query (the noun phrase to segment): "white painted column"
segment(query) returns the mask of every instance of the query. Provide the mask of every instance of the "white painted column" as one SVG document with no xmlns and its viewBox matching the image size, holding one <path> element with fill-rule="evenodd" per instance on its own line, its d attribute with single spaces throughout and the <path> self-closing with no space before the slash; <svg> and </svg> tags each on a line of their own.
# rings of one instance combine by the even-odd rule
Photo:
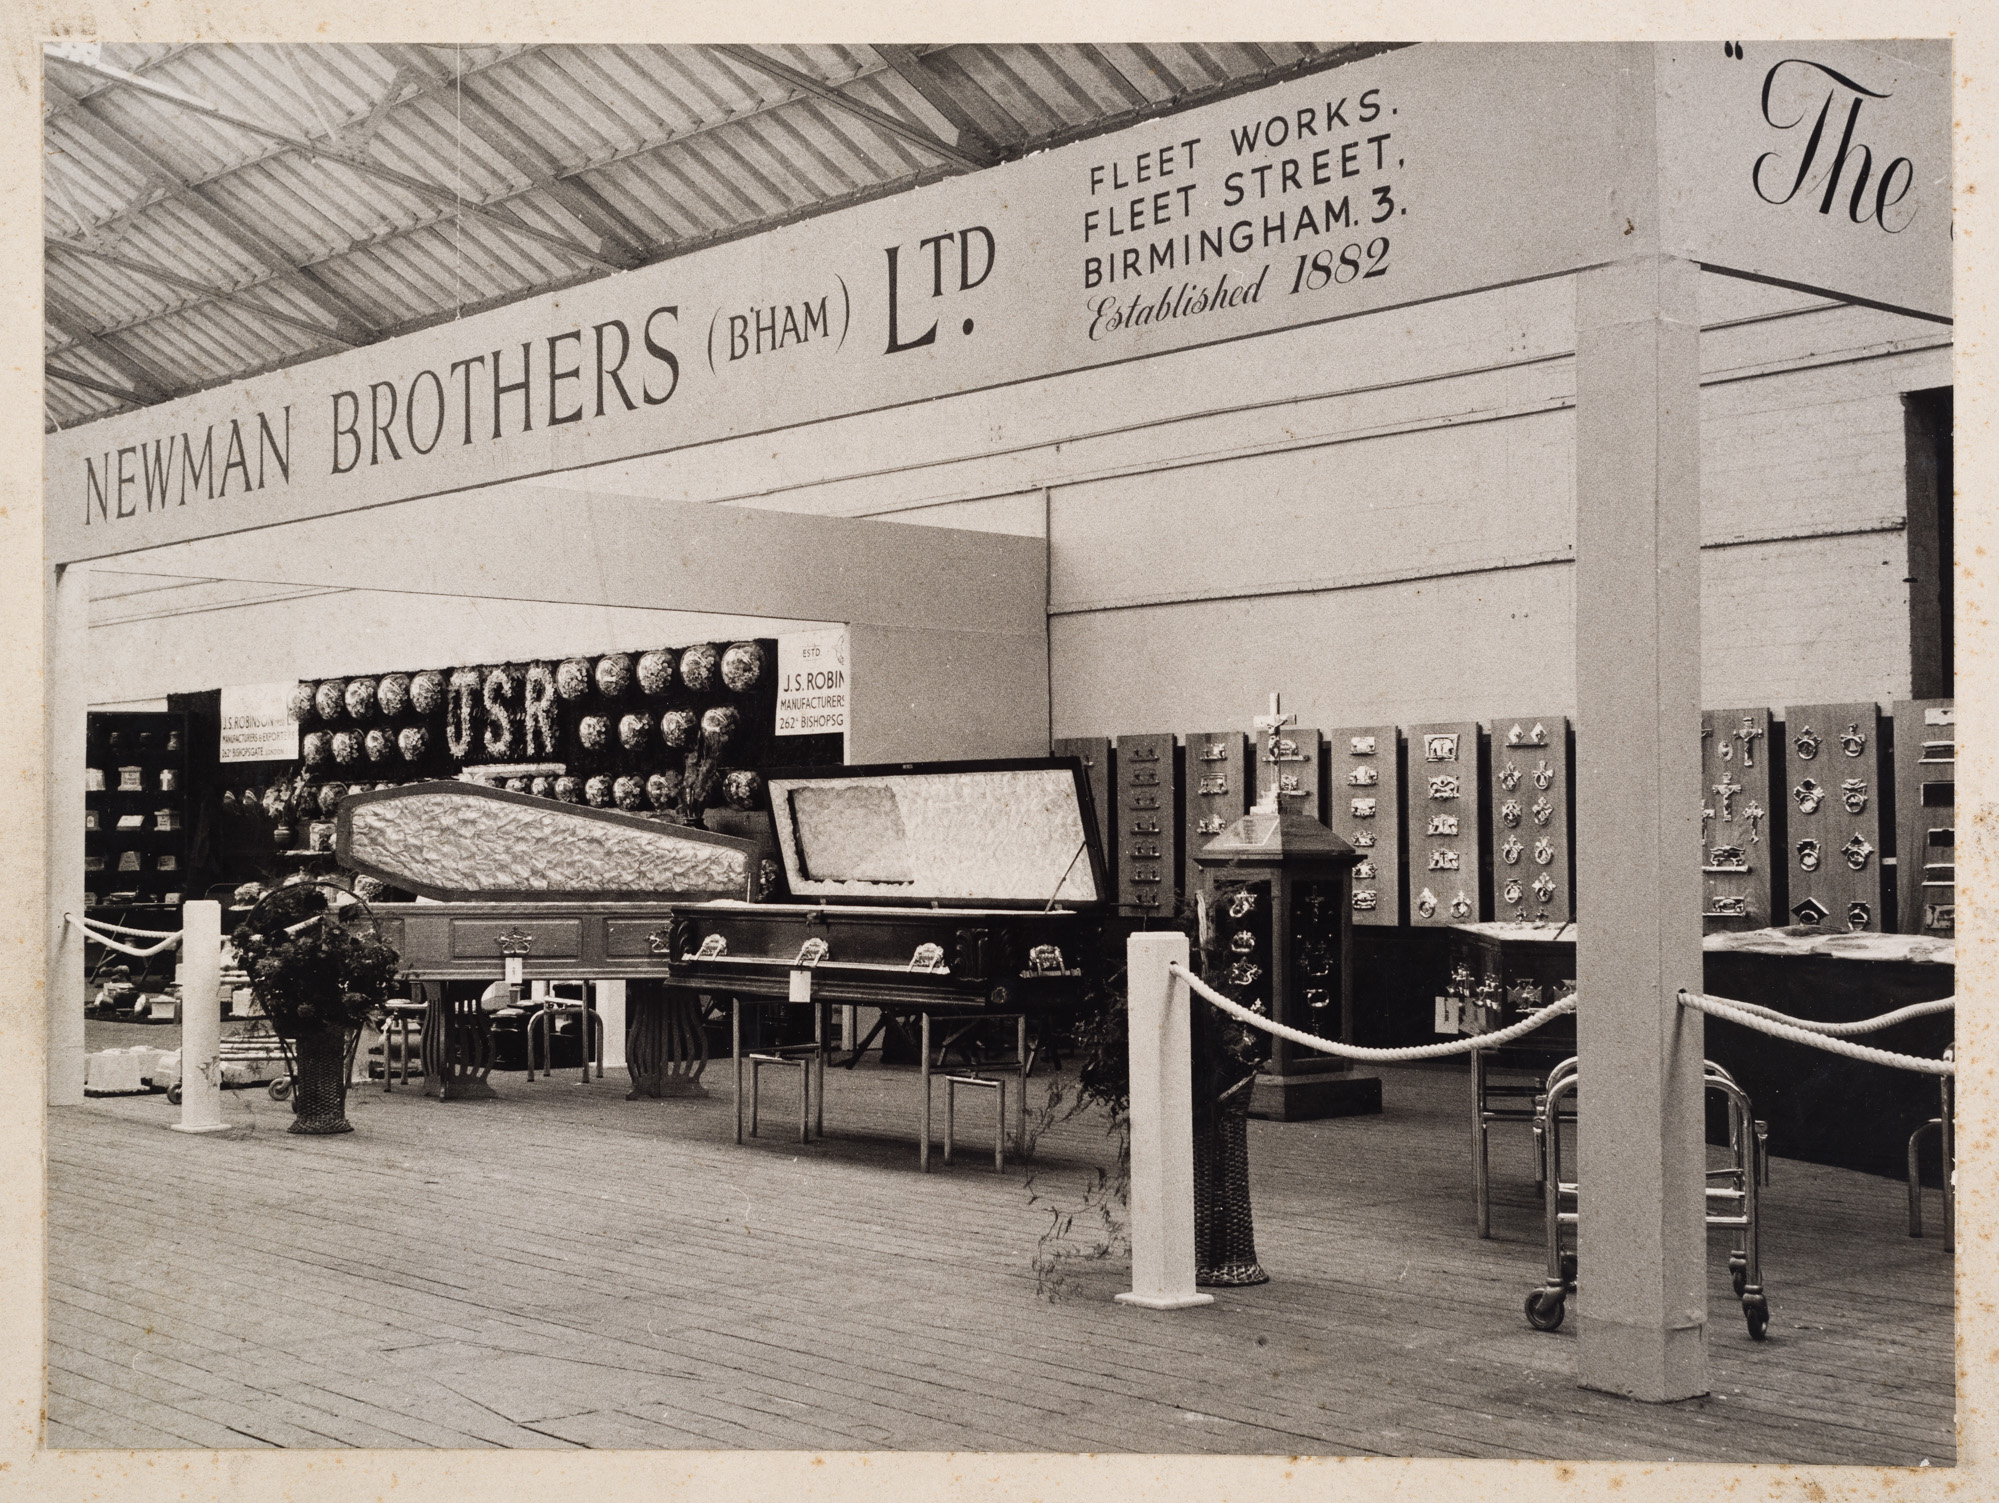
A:
<svg viewBox="0 0 1999 1503">
<path fill-rule="evenodd" d="M 1645 251 L 1577 277 L 1576 458 L 1577 889 L 1588 897 L 1579 926 L 1579 1350 L 1583 1385 L 1654 1402 L 1707 1392 L 1702 1028 L 1700 1016 L 1677 1006 L 1677 989 L 1701 987 L 1699 449 L 1699 269 L 1690 262 Z M 1630 129 L 1643 135 L 1651 122 L 1650 49 L 1644 50 Z M 1628 211 L 1649 236 L 1657 215 L 1656 167 Z"/>
<path fill-rule="evenodd" d="M 183 905 L 180 972 L 181 990 L 181 1119 L 172 1130 L 188 1133 L 212 1133 L 226 1130 L 221 1114 L 222 1075 L 220 1057 L 221 905 L 214 901 L 192 901 Z"/>
<path fill-rule="evenodd" d="M 626 1067 L 626 982 L 620 978 L 591 982 L 595 990 L 595 1006 L 604 1028 L 602 1065 L 606 1069 Z"/>
<path fill-rule="evenodd" d="M 44 867 L 47 889 L 45 945 L 46 1087 L 49 1106 L 83 1104 L 85 1077 L 85 970 L 83 936 L 63 916 L 84 913 L 84 772 L 87 753 L 87 647 L 90 570 L 86 564 L 58 567 L 45 581 L 45 834 Z"/>
<path fill-rule="evenodd" d="M 1128 1018 L 1131 1143 L 1130 1204 L 1132 1251 L 1132 1291 L 1116 1295 L 1117 1301 L 1157 1309 L 1175 1309 L 1212 1303 L 1212 1296 L 1197 1291 L 1194 1221 L 1192 1086 L 1190 1024 L 1191 997 L 1186 984 L 1167 971 L 1168 964 L 1188 965 L 1188 937 L 1176 931 L 1132 934 L 1127 948 Z"/>
</svg>

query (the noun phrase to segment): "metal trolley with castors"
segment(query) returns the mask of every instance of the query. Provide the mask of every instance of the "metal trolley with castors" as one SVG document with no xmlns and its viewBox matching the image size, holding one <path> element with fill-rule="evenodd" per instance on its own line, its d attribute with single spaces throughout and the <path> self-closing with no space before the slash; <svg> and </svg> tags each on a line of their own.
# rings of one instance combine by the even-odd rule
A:
<svg viewBox="0 0 1999 1503">
<path fill-rule="evenodd" d="M 1751 1338 L 1763 1341 L 1768 1328 L 1768 1305 L 1761 1272 L 1759 1238 L 1759 1188 L 1768 1183 L 1767 1125 L 1755 1119 L 1748 1098 L 1727 1071 L 1709 1060 L 1704 1067 L 1705 1090 L 1723 1096 L 1727 1106 L 1729 1162 L 1706 1172 L 1706 1226 L 1731 1230 L 1730 1274 Z M 1564 1229 L 1579 1225 L 1577 1183 L 1563 1180 L 1560 1122 L 1565 1115 L 1561 1104 L 1577 1092 L 1577 1061 L 1571 1057 L 1555 1067 L 1536 1106 L 1534 1129 L 1539 1173 L 1543 1187 L 1547 1255 L 1546 1280 L 1526 1296 L 1525 1317 L 1536 1330 L 1553 1331 L 1563 1323 L 1568 1295 L 1576 1288 L 1577 1260 L 1573 1247 L 1565 1246 Z"/>
<path fill-rule="evenodd" d="M 1919 1125 L 1909 1137 L 1907 1144 L 1908 1232 L 1911 1237 L 1924 1237 L 1923 1188 L 1920 1170 L 1921 1142 L 1932 1131 L 1938 1136 L 1941 1157 L 1942 1233 L 1946 1250 L 1955 1250 L 1954 1166 L 1955 1160 L 1954 1077 L 1946 1076 L 1940 1078 L 1940 1114 Z M 1944 1058 L 1955 1060 L 1953 1048 L 1945 1051 Z"/>
<path fill-rule="evenodd" d="M 265 1085 L 272 1101 L 284 1101 L 290 1097 L 294 1067 L 287 1048 L 268 1021 L 260 1018 L 242 1031 L 219 1040 L 218 1055 L 223 1085 Z M 182 1099 L 182 1080 L 178 1076 L 167 1092 L 168 1104 L 178 1106 Z"/>
<path fill-rule="evenodd" d="M 241 1032 L 220 1039 L 217 1058 L 223 1074 L 223 1086 L 264 1086 L 271 1101 L 282 1102 L 291 1099 L 295 1084 L 296 1066 L 288 1043 L 266 1019 L 258 1019 Z M 348 1032 L 344 1067 L 350 1078 L 359 1038 L 358 1030 Z M 169 1105 L 180 1106 L 183 1096 L 183 1079 L 177 1076 L 166 1092 Z"/>
</svg>

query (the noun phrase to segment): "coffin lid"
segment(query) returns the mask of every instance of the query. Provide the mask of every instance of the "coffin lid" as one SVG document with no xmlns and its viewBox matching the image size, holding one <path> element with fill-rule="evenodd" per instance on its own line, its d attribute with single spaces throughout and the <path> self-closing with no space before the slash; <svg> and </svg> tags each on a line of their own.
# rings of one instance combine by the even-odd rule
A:
<svg viewBox="0 0 1999 1503">
<path fill-rule="evenodd" d="M 1082 762 L 1074 757 L 893 764 L 784 770 L 767 774 L 766 791 L 781 860 L 793 898 L 808 901 L 935 907 L 1089 908 L 1104 904 L 1108 883 Z"/>
<path fill-rule="evenodd" d="M 1255 809 L 1241 816 L 1194 854 L 1196 863 L 1204 867 L 1237 864 L 1272 866 L 1296 863 L 1329 863 L 1353 866 L 1361 858 L 1348 842 L 1314 818 L 1291 812 Z"/>
<path fill-rule="evenodd" d="M 758 847 L 751 841 L 614 810 L 592 808 L 457 780 L 439 780 L 355 795 L 343 801 L 336 816 L 335 853 L 342 865 L 429 898 L 448 900 L 644 900 L 756 896 Z"/>
</svg>

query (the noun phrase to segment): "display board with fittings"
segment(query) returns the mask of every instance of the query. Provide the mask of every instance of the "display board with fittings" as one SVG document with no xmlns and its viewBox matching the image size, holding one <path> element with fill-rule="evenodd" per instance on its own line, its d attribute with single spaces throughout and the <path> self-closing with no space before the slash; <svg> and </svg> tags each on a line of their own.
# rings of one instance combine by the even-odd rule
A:
<svg viewBox="0 0 1999 1503">
<path fill-rule="evenodd" d="M 1115 862 L 1117 901 L 1126 912 L 1168 916 L 1174 910 L 1179 858 L 1177 848 L 1180 820 L 1176 796 L 1176 740 L 1172 734 L 1121 735 L 1116 739 L 1113 774 L 1117 826 Z"/>
<path fill-rule="evenodd" d="M 1181 891 L 1192 893 L 1197 883 L 1193 857 L 1203 844 L 1217 836 L 1248 809 L 1250 788 L 1249 741 L 1240 731 L 1187 732 L 1183 756 L 1183 835 L 1180 874 Z"/>
<path fill-rule="evenodd" d="M 1883 835 L 1881 813 L 1881 719 L 1877 705 L 1870 702 L 1791 707 L 1786 710 L 1781 783 L 1787 803 L 1787 915 L 1772 922 L 1817 926 L 1830 932 L 1879 931 L 1884 927 Z M 1735 779 L 1726 778 L 1705 791 L 1711 799 L 1740 798 Z"/>
<path fill-rule="evenodd" d="M 1787 923 L 1780 901 L 1786 889 L 1784 792 L 1773 780 L 1773 769 L 1782 764 L 1782 749 L 1772 735 L 1772 720 L 1768 709 L 1733 709 L 1702 712 L 1701 847 L 1704 933 L 1729 932 Z"/>
<path fill-rule="evenodd" d="M 1275 790 L 1275 807 L 1283 812 L 1323 820 L 1321 734 L 1317 729 L 1287 724 L 1274 726 L 1260 725 L 1256 748 L 1254 795 L 1259 803 Z"/>
<path fill-rule="evenodd" d="M 1352 923 L 1362 925 L 1399 926 L 1403 921 L 1406 893 L 1402 816 L 1403 760 L 1399 729 L 1392 725 L 1338 728 L 1328 733 L 1326 750 L 1329 790 L 1325 823 L 1355 848 L 1361 859 L 1353 874 Z"/>
<path fill-rule="evenodd" d="M 1954 700 L 1898 701 L 1894 707 L 1898 928 L 1903 932 L 1948 937 L 1955 936 L 1955 824 L 1956 742 Z"/>
<path fill-rule="evenodd" d="M 1478 726 L 1474 721 L 1429 723 L 1407 729 L 1407 771 L 1404 802 L 1409 864 L 1410 923 L 1419 926 L 1445 926 L 1477 921 L 1482 917 L 1481 892 L 1483 875 L 1480 833 L 1484 820 L 1484 780 L 1481 776 Z"/>
<path fill-rule="evenodd" d="M 1495 718 L 1490 724 L 1488 793 L 1493 822 L 1491 839 L 1493 911 L 1498 921 L 1564 925 L 1574 913 L 1571 756 L 1568 720 L 1560 715 Z"/>
</svg>

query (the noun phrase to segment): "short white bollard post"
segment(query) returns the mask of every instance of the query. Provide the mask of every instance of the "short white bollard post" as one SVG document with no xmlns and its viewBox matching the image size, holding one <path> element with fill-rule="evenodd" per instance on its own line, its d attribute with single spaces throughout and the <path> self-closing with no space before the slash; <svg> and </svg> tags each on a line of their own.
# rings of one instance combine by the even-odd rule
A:
<svg viewBox="0 0 1999 1503">
<path fill-rule="evenodd" d="M 1131 935 L 1127 950 L 1132 1290 L 1115 1296 L 1119 1302 L 1155 1309 L 1177 1309 L 1212 1303 L 1213 1297 L 1196 1289 L 1190 1017 L 1191 998 L 1186 984 L 1168 971 L 1169 964 L 1188 965 L 1188 937 L 1175 931 Z"/>
<path fill-rule="evenodd" d="M 221 1065 L 220 1061 L 221 907 L 217 901 L 193 901 L 183 905 L 181 951 L 181 1119 L 172 1130 L 190 1133 L 210 1133 L 228 1130 L 221 1117 Z"/>
</svg>

